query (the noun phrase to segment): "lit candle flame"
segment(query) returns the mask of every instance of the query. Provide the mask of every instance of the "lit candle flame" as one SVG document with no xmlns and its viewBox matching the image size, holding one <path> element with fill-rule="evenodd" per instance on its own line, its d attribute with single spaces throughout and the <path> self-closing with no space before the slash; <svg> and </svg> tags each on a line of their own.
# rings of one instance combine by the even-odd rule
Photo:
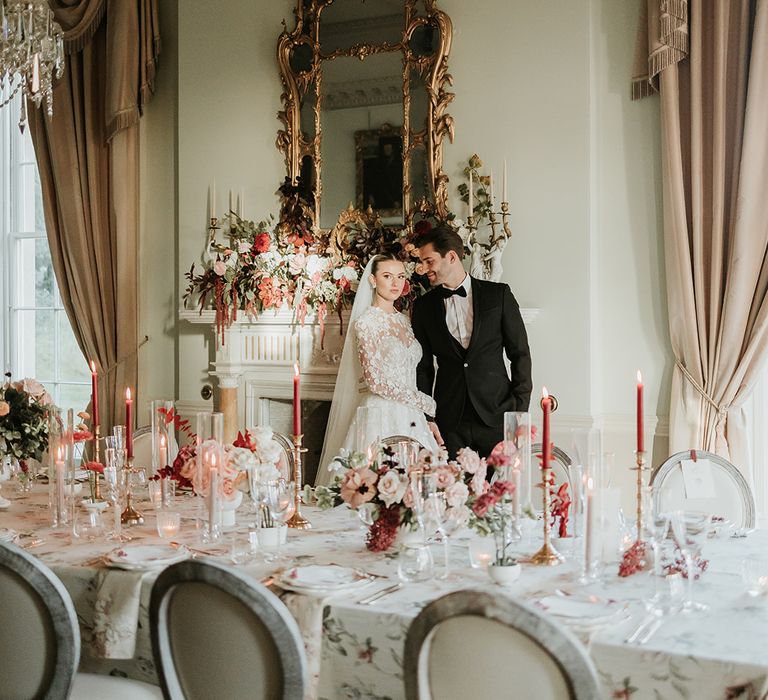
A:
<svg viewBox="0 0 768 700">
<path fill-rule="evenodd" d="M 215 451 L 211 455 L 210 463 L 212 468 L 216 468 L 216 464 L 217 460 Z"/>
<path fill-rule="evenodd" d="M 593 478 L 589 477 L 587 480 L 587 489 L 591 491 L 593 488 Z"/>
<path fill-rule="evenodd" d="M 294 376 L 297 377 L 300 375 L 299 364 L 298 362 L 295 362 L 293 368 L 294 366 Z"/>
<path fill-rule="evenodd" d="M 96 367 L 95 362 L 96 361 L 92 360 L 90 362 L 90 367 L 92 374 L 96 374 Z"/>
<path fill-rule="evenodd" d="M 642 376 L 640 370 L 638 370 L 637 373 L 637 381 L 638 385 L 642 385 Z"/>
<path fill-rule="evenodd" d="M 59 462 L 63 461 L 63 453 L 62 448 L 60 445 L 57 449 L 57 457 L 56 461 Z"/>
<path fill-rule="evenodd" d="M 130 388 L 126 388 L 125 397 L 127 401 L 131 401 L 131 392 Z"/>
<path fill-rule="evenodd" d="M 166 447 L 166 439 L 165 435 L 161 435 L 160 438 L 160 445 L 161 449 Z"/>
<path fill-rule="evenodd" d="M 542 399 L 547 399 L 549 398 L 549 394 L 546 387 L 544 387 L 546 386 L 542 387 Z"/>
</svg>

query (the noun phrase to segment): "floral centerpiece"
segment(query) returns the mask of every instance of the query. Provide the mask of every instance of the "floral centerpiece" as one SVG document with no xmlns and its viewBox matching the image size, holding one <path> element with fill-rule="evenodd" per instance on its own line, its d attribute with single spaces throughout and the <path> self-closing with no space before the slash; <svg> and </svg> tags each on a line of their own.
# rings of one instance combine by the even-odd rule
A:
<svg viewBox="0 0 768 700">
<path fill-rule="evenodd" d="M 0 458 L 9 457 L 18 463 L 22 473 L 27 474 L 27 462 L 31 459 L 41 461 L 48 446 L 48 407 L 52 405 L 52 399 L 42 384 L 33 379 L 29 378 L 14 382 L 9 381 L 11 375 L 7 373 L 5 382 L 0 388 Z"/>
<path fill-rule="evenodd" d="M 385 551 L 393 545 L 401 529 L 411 529 L 418 523 L 414 513 L 414 494 L 411 488 L 411 472 L 418 470 L 434 474 L 437 491 L 445 494 L 447 516 L 459 524 L 469 524 L 472 516 L 468 501 L 485 492 L 490 487 L 486 481 L 487 465 L 476 453 L 466 448 L 459 451 L 456 461 L 448 461 L 444 450 L 435 455 L 426 450 L 422 450 L 416 463 L 410 467 L 398 464 L 391 447 L 384 447 L 375 461 L 369 463 L 367 455 L 359 452 L 342 452 L 328 467 L 335 472 L 333 482 L 327 486 L 319 486 L 314 490 L 318 506 L 323 510 L 345 503 L 355 510 L 369 503 L 373 505 L 373 522 L 369 528 L 365 544 L 369 550 L 377 552 Z"/>
</svg>

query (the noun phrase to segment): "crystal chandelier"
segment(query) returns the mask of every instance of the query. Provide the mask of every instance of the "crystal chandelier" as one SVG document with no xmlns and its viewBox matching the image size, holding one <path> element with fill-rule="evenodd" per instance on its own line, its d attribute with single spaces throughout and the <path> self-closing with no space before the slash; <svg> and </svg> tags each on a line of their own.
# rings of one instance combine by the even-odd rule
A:
<svg viewBox="0 0 768 700">
<path fill-rule="evenodd" d="M 44 98 L 49 118 L 53 115 L 52 95 L 52 81 L 61 77 L 64 66 L 63 33 L 59 24 L 55 22 L 53 14 L 46 0 L 0 0 L 0 109 L 8 104 L 17 93 L 22 93 L 19 127 L 23 130 L 26 124 L 27 102 L 30 98 L 36 107 L 40 107 Z"/>
</svg>

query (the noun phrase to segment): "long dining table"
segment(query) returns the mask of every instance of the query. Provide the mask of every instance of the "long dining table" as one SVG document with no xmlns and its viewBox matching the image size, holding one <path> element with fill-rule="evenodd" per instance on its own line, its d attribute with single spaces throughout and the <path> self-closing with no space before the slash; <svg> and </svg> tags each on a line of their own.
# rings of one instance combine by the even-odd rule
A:
<svg viewBox="0 0 768 700">
<path fill-rule="evenodd" d="M 256 580 L 269 582 L 298 622 L 307 652 L 310 681 L 307 698 L 403 698 L 403 648 L 409 624 L 427 603 L 453 590 L 472 588 L 527 601 L 551 613 L 542 602 L 557 596 L 595 602 L 595 619 L 555 617 L 582 638 L 596 667 L 607 698 L 694 698 L 698 699 L 763 698 L 768 680 L 768 598 L 747 596 L 740 574 L 741 561 L 762 555 L 768 545 L 768 531 L 757 531 L 745 538 L 710 539 L 703 550 L 710 566 L 695 584 L 696 599 L 710 606 L 707 612 L 664 616 L 644 643 L 626 641 L 648 615 L 645 604 L 657 584 L 647 572 L 619 579 L 615 565 L 607 566 L 600 580 L 580 587 L 578 556 L 569 556 L 561 566 L 544 568 L 523 563 L 520 579 L 504 588 L 492 583 L 484 570 L 469 567 L 468 550 L 473 534 L 466 531 L 453 538 L 450 550 L 456 580 L 411 582 L 367 605 L 360 601 L 397 582 L 397 549 L 379 555 L 366 551 L 360 521 L 344 505 L 328 512 L 305 506 L 303 510 L 314 526 L 309 530 L 291 532 L 281 551 L 286 562 L 275 564 L 272 552 L 257 551 L 248 562 L 232 564 L 232 543 L 241 543 L 248 534 L 237 528 L 224 533 L 221 541 L 202 549 L 195 526 L 196 504 L 191 496 L 179 496 L 176 507 L 182 514 L 182 528 L 174 540 L 209 553 L 193 555 L 232 566 Z M 36 555 L 58 575 L 73 598 L 82 634 L 81 670 L 115 674 L 158 683 L 150 642 L 148 606 L 156 569 L 126 571 L 108 567 L 103 557 L 117 546 L 103 537 L 92 540 L 73 538 L 69 528 L 50 528 L 47 489 L 38 484 L 32 492 L 13 494 L 10 508 L 0 513 L 0 526 L 19 532 L 18 543 Z M 352 566 L 376 576 L 361 589 L 328 595 L 307 595 L 283 590 L 271 579 L 277 567 L 330 564 Z M 145 524 L 127 529 L 133 543 L 160 544 L 150 503 L 144 503 Z M 521 555 L 535 551 L 542 541 L 533 534 L 515 545 Z M 434 545 L 435 569 L 441 570 L 442 545 Z M 237 515 L 244 527 L 254 517 L 243 511 Z M 606 602 L 611 604 L 611 615 L 605 615 Z M 106 512 L 103 519 L 108 526 L 112 517 Z M 468 649 L 468 673 L 471 669 L 471 653 Z"/>
</svg>

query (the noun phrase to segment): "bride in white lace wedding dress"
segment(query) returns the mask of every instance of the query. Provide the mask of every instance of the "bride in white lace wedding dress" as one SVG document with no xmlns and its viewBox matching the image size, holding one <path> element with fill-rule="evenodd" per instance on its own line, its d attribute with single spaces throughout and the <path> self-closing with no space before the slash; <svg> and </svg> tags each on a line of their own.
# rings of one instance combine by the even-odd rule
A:
<svg viewBox="0 0 768 700">
<path fill-rule="evenodd" d="M 327 467 L 342 448 L 354 449 L 358 427 L 356 423 L 356 409 L 360 406 L 379 407 L 378 424 L 365 426 L 367 435 L 377 435 L 382 438 L 395 435 L 412 437 L 431 450 L 438 450 L 424 415 L 435 416 L 435 401 L 416 388 L 416 367 L 422 356 L 421 346 L 415 338 L 408 318 L 394 308 L 394 301 L 402 294 L 406 279 L 404 264 L 393 255 L 383 254 L 371 259 L 362 275 L 351 314 L 349 328 L 339 368 L 316 484 L 328 484 L 332 477 Z"/>
</svg>

